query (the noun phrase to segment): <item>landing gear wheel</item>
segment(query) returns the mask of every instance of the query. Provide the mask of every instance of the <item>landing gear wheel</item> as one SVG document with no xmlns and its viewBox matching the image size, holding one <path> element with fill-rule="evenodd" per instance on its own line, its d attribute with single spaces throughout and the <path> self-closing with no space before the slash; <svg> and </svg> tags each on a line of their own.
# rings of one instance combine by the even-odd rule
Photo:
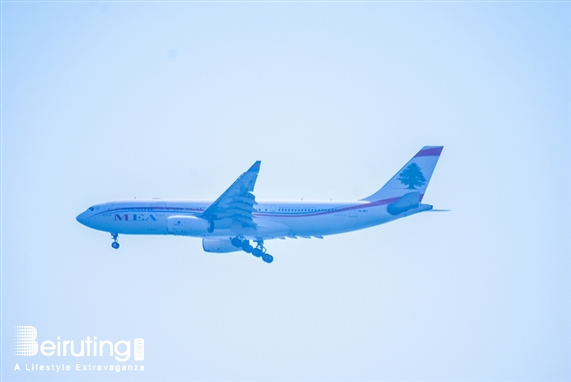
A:
<svg viewBox="0 0 571 382">
<path fill-rule="evenodd" d="M 267 263 L 272 263 L 274 259 L 272 255 L 266 253 L 262 255 L 262 260 Z"/>
<path fill-rule="evenodd" d="M 242 245 L 242 240 L 241 240 L 237 237 L 231 239 L 231 244 L 236 247 L 240 248 Z"/>
<path fill-rule="evenodd" d="M 264 255 L 263 251 L 259 248 L 254 248 L 252 251 L 252 255 L 254 255 L 256 257 L 262 257 Z"/>
<path fill-rule="evenodd" d="M 242 244 L 242 250 L 247 253 L 251 253 L 253 249 L 253 248 L 249 243 L 248 241 L 243 241 Z"/>
<path fill-rule="evenodd" d="M 118 238 L 118 234 L 112 232 L 110 233 L 113 240 L 112 247 L 112 248 L 117 249 L 120 247 L 119 243 L 117 242 Z"/>
</svg>

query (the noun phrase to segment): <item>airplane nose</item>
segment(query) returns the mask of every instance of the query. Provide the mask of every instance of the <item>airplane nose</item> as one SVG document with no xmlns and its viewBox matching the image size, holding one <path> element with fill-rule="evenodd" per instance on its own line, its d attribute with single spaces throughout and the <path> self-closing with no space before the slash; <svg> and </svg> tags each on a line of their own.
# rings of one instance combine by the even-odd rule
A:
<svg viewBox="0 0 571 382">
<path fill-rule="evenodd" d="M 87 221 L 85 214 L 85 212 L 80 214 L 76 217 L 76 220 L 80 223 L 84 225 L 86 225 L 86 219 Z"/>
</svg>

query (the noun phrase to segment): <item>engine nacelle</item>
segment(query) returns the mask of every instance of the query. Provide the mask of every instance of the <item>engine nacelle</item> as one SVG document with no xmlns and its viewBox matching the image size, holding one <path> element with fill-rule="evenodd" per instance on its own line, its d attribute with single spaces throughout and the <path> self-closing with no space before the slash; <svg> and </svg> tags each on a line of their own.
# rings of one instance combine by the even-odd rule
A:
<svg viewBox="0 0 571 382">
<path fill-rule="evenodd" d="M 202 242 L 203 246 L 203 251 L 211 253 L 226 253 L 239 251 L 242 249 L 236 247 L 231 243 L 230 239 L 225 239 L 203 238 Z"/>
<path fill-rule="evenodd" d="M 177 235 L 192 236 L 201 236 L 205 235 L 209 232 L 210 226 L 210 221 L 192 216 L 172 216 L 167 219 L 167 229 L 169 234 Z"/>
</svg>

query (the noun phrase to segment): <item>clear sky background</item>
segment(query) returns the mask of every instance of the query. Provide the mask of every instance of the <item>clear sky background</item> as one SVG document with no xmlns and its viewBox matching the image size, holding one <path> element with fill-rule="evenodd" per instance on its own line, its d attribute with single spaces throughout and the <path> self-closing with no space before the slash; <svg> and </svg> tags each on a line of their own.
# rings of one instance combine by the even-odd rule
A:
<svg viewBox="0 0 571 382">
<path fill-rule="evenodd" d="M 570 153 L 570 4 L 564 3 L 68 3 L 2 2 L 2 375 L 4 380 L 54 379 L 349 379 L 566 380 L 570 378 Z M 121 236 L 121 250 L 112 250 L 110 235 L 81 226 L 74 217 L 92 204 L 136 197 L 215 199 L 257 159 L 263 161 L 255 192 L 257 199 L 358 199 L 372 194 L 424 145 L 445 145 L 424 201 L 453 212 L 422 214 L 361 231 L 315 240 L 279 240 L 266 243 L 275 260 L 271 266 L 245 253 L 214 255 L 203 253 L 199 238 Z M 40 341 L 56 338 L 145 339 L 145 374 L 35 374 L 13 371 L 15 363 L 44 361 L 46 357 L 23 359 L 12 354 L 14 325 L 38 327 Z"/>
</svg>

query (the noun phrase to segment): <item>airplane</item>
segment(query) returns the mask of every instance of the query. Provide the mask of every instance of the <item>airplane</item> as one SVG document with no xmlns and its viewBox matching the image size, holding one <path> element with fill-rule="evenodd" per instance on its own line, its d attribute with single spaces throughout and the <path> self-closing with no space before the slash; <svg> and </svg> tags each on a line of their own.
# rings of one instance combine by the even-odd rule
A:
<svg viewBox="0 0 571 382">
<path fill-rule="evenodd" d="M 112 248 L 119 249 L 118 235 L 176 235 L 202 238 L 203 251 L 210 253 L 226 253 L 242 251 L 260 258 L 267 264 L 274 260 L 264 245 L 265 241 L 272 239 L 301 238 L 322 238 L 327 235 L 338 234 L 375 226 L 418 213 L 433 210 L 433 206 L 422 202 L 427 187 L 444 146 L 425 146 L 379 190 L 368 197 L 353 202 L 265 201 L 257 202 L 253 192 L 262 161 L 257 161 L 245 172 L 215 201 L 186 200 L 182 201 L 154 199 L 144 200 L 115 201 L 92 206 L 76 217 L 77 221 L 90 228 L 111 233 Z"/>
</svg>

